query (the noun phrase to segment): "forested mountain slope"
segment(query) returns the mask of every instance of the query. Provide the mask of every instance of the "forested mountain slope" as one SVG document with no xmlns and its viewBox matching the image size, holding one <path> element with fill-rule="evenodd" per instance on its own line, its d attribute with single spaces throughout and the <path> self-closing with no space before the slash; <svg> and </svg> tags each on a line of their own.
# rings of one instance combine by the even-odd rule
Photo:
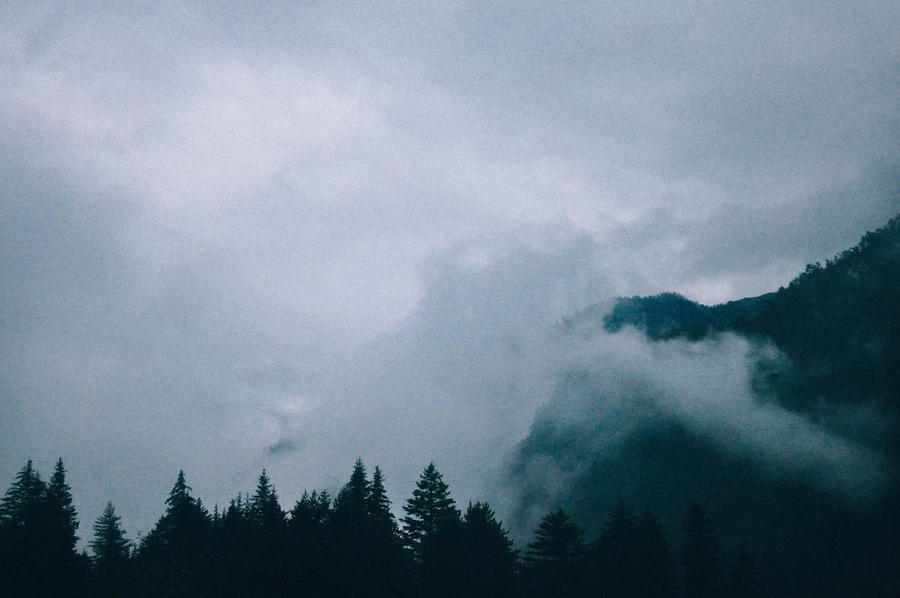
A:
<svg viewBox="0 0 900 598">
<path fill-rule="evenodd" d="M 866 234 L 857 246 L 843 252 L 825 265 L 811 264 L 787 286 L 775 292 L 714 306 L 704 306 L 672 293 L 648 297 L 619 298 L 611 312 L 603 316 L 604 329 L 615 333 L 627 326 L 638 327 L 654 340 L 677 338 L 698 339 L 724 331 L 737 332 L 755 339 L 774 343 L 787 359 L 772 371 L 764 372 L 767 391 L 774 392 L 782 404 L 792 409 L 808 413 L 825 405 L 870 405 L 891 417 L 900 414 L 900 215 L 880 229 Z M 889 439 L 890 450 L 897 455 L 898 443 Z"/>
<path fill-rule="evenodd" d="M 900 433 L 900 215 L 824 265 L 811 264 L 787 286 L 771 293 L 714 306 L 701 305 L 675 293 L 618 299 L 610 312 L 595 305 L 562 321 L 562 335 L 572 342 L 622 348 L 598 353 L 606 359 L 620 359 L 618 366 L 590 362 L 565 374 L 510 463 L 509 482 L 519 490 L 519 516 L 526 520 L 535 505 L 557 501 L 592 531 L 604 527 L 600 516 L 620 500 L 659 513 L 671 536 L 678 532 L 679 515 L 693 500 L 707 506 L 718 526 L 722 558 L 730 559 L 745 546 L 755 553 L 765 581 L 764 596 L 893 595 L 900 586 L 896 565 L 900 549 Z M 858 472 L 870 473 L 873 484 L 847 482 Z M 734 380 L 744 369 L 746 391 Z M 645 340 L 638 343 L 628 331 L 637 330 Z"/>
</svg>

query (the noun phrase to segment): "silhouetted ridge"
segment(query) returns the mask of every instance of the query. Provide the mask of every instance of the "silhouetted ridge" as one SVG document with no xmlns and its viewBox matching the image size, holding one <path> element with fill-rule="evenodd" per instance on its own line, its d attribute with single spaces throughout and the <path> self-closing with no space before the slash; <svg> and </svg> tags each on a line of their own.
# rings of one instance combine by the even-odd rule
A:
<svg viewBox="0 0 900 598">
<path fill-rule="evenodd" d="M 804 411 L 814 403 L 849 404 L 876 403 L 894 410 L 900 409 L 900 247 L 900 215 L 880 229 L 866 234 L 858 245 L 841 253 L 825 265 L 811 264 L 788 285 L 775 292 L 713 306 L 705 306 L 674 293 L 645 297 L 619 298 L 610 312 L 602 317 L 604 329 L 615 334 L 628 325 L 638 329 L 654 340 L 677 338 L 700 339 L 716 332 L 737 332 L 752 338 L 771 341 L 790 359 L 790 366 L 771 379 L 772 389 L 783 404 L 793 409 Z M 580 318 L 594 317 L 595 312 L 586 310 L 565 323 L 574 327 Z"/>
</svg>

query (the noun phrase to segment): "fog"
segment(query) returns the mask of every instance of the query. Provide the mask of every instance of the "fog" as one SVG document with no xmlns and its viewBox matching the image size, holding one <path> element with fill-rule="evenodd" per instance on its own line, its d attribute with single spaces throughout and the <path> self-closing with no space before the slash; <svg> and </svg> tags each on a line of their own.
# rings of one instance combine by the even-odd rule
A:
<svg viewBox="0 0 900 598">
<path fill-rule="evenodd" d="M 746 393 L 748 347 L 738 338 L 721 338 L 716 345 L 652 345 L 626 333 L 573 344 L 555 326 L 562 317 L 615 297 L 673 291 L 710 303 L 773 291 L 810 262 L 827 259 L 897 213 L 899 16 L 891 2 L 729 7 L 587 4 L 573 6 L 447 4 L 374 6 L 283 3 L 252 11 L 240 3 L 198 8 L 161 4 L 81 7 L 59 2 L 0 7 L 0 421 L 0 483 L 5 487 L 30 457 L 46 476 L 59 455 L 68 467 L 84 538 L 108 499 L 113 501 L 130 535 L 152 527 L 180 468 L 208 506 L 252 488 L 261 468 L 267 466 L 287 508 L 304 488 L 339 487 L 357 457 L 382 466 L 396 508 L 407 497 L 421 469 L 433 459 L 460 501 L 490 499 L 504 518 L 515 496 L 497 486 L 509 459 L 538 418 L 594 416 L 635 422 L 659 412 L 779 471 L 818 469 L 837 495 L 854 483 L 878 489 L 879 457 Z M 561 380 L 578 368 L 603 392 L 563 409 L 556 398 Z M 653 408 L 627 414 L 634 386 L 648 390 Z M 720 377 L 727 394 L 699 382 Z"/>
</svg>

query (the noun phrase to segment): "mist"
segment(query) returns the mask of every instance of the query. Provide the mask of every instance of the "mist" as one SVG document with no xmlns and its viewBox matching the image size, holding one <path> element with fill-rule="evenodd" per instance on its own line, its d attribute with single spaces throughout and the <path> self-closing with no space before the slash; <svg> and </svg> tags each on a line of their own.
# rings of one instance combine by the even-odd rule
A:
<svg viewBox="0 0 900 598">
<path fill-rule="evenodd" d="M 528 474 L 510 484 L 510 468 L 537 430 L 569 428 L 585 455 L 596 448 L 611 452 L 653 422 L 676 422 L 732 454 L 747 456 L 777 476 L 800 477 L 842 500 L 854 485 L 877 497 L 885 473 L 882 455 L 847 431 L 867 426 L 877 415 L 855 409 L 813 417 L 788 411 L 751 389 L 753 360 L 777 350 L 731 336 L 701 343 L 650 343 L 633 333 L 608 334 L 597 328 L 575 343 L 558 322 L 593 305 L 601 316 L 616 297 L 676 291 L 709 304 L 775 290 L 811 262 L 828 259 L 895 214 L 900 177 L 897 12 L 891 3 L 710 7 L 649 4 L 368 6 L 275 2 L 252 12 L 241 4 L 102 7 L 33 2 L 0 8 L 0 343 L 0 483 L 8 484 L 28 458 L 45 474 L 60 456 L 68 469 L 84 540 L 108 499 L 113 501 L 131 538 L 153 527 L 179 469 L 206 505 L 225 504 L 267 468 L 286 508 L 307 488 L 339 488 L 357 458 L 382 466 L 395 510 L 400 510 L 422 468 L 433 459 L 459 501 L 488 499 L 511 525 L 529 487 L 535 515 L 565 493 L 584 465 L 526 462 Z"/>
</svg>

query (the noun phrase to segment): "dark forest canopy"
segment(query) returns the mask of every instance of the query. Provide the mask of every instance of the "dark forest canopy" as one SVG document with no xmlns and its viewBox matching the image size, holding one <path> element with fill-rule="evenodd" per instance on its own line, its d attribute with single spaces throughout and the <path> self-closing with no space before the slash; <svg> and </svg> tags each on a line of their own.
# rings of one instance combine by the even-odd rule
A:
<svg viewBox="0 0 900 598">
<path fill-rule="evenodd" d="M 580 527 L 560 508 L 547 514 L 534 531 L 534 538 L 521 555 L 487 503 L 469 503 L 464 512 L 457 508 L 449 488 L 432 462 L 424 469 L 412 497 L 406 501 L 401 526 L 390 510 L 380 467 L 369 477 L 362 460 L 355 463 L 350 478 L 333 500 L 327 491 L 307 492 L 285 513 L 274 486 L 264 469 L 252 496 L 237 495 L 227 507 L 208 510 L 192 492 L 184 472 L 179 472 L 164 505 L 164 512 L 150 533 L 134 541 L 127 539 L 111 502 L 94 524 L 89 553 L 75 550 L 77 524 L 61 459 L 49 483 L 44 483 L 30 460 L 19 472 L 0 503 L 0 596 L 635 596 L 660 597 L 698 594 L 694 588 L 715 588 L 716 595 L 757 596 L 752 554 L 731 555 L 734 566 L 716 549 L 714 526 L 703 507 L 693 504 L 684 519 L 684 532 L 673 550 L 653 513 L 634 514 L 623 501 L 609 514 L 602 536 L 589 542 Z M 736 582 L 727 582 L 719 573 L 729 567 Z"/>
</svg>

